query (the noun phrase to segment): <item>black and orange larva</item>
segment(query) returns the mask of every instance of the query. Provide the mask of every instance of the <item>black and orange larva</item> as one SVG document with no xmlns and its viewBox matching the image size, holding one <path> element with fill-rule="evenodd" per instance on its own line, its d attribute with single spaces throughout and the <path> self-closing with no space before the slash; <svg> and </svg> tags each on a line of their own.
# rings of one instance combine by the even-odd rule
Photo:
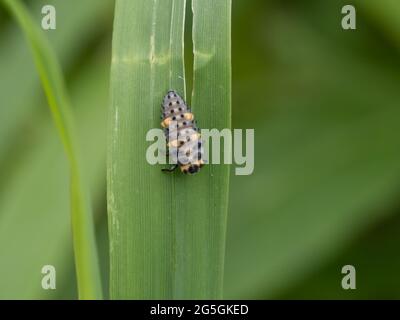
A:
<svg viewBox="0 0 400 320">
<path fill-rule="evenodd" d="M 172 172 L 178 167 L 180 167 L 181 171 L 186 174 L 196 174 L 204 164 L 203 155 L 203 150 L 200 132 L 196 125 L 193 114 L 184 101 L 175 90 L 169 90 L 165 96 L 161 105 L 162 113 L 162 119 L 161 126 L 164 128 L 166 137 L 169 157 L 172 158 L 174 165 L 170 168 L 162 170 L 165 171 Z"/>
</svg>

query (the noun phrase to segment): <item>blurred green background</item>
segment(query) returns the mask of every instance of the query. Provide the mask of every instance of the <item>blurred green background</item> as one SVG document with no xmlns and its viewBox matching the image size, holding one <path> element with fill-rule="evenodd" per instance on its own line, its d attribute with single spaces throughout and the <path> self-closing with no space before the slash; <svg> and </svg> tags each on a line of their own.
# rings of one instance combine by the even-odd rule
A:
<svg viewBox="0 0 400 320">
<path fill-rule="evenodd" d="M 255 170 L 252 176 L 235 176 L 232 170 L 225 275 L 225 298 L 290 299 L 326 298 L 335 299 L 378 298 L 400 299 L 400 257 L 398 253 L 400 238 L 400 2 L 393 0 L 322 1 L 318 0 L 233 0 L 233 128 L 255 128 Z M 70 299 L 77 298 L 70 229 L 68 169 L 63 150 L 51 118 L 28 47 L 19 29 L 1 7 L 0 17 L 0 299 Z M 61 61 L 78 120 L 81 142 L 96 220 L 98 242 L 105 284 L 108 271 L 105 189 L 105 134 L 108 103 L 110 58 L 114 1 L 110 0 L 30 0 L 25 2 L 40 25 L 42 5 L 53 4 L 57 11 L 57 30 L 46 32 Z M 341 27 L 341 8 L 347 4 L 355 4 L 357 11 L 357 31 L 344 31 Z M 341 268 L 347 264 L 355 265 L 357 272 L 357 289 L 345 291 L 341 287 Z M 57 272 L 57 290 L 41 289 L 41 267 L 47 264 L 55 265 Z M 187 63 L 190 67 L 190 46 L 187 46 Z"/>
</svg>

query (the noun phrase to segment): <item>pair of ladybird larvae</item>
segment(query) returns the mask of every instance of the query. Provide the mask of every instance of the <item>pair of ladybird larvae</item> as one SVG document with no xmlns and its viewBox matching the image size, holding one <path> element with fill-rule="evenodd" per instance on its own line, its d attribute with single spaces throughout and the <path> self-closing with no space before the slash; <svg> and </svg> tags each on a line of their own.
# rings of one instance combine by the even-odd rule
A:
<svg viewBox="0 0 400 320">
<path fill-rule="evenodd" d="M 184 174 L 196 174 L 204 164 L 202 143 L 200 134 L 194 119 L 194 115 L 188 107 L 186 103 L 175 90 L 169 90 L 164 98 L 161 106 L 162 114 L 161 118 L 162 118 L 161 126 L 165 129 L 165 134 L 169 151 L 169 156 L 173 158 L 175 165 L 167 169 L 163 169 L 163 171 L 173 172 L 178 166 Z M 170 129 L 172 123 L 175 127 Z M 186 160 L 182 162 L 182 156 Z"/>
</svg>

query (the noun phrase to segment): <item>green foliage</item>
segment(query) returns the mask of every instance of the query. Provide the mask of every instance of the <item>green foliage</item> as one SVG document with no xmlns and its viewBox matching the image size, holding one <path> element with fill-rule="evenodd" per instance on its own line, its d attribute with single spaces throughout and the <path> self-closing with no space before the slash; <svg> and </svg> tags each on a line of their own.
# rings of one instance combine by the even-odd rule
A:
<svg viewBox="0 0 400 320">
<path fill-rule="evenodd" d="M 261 26 L 251 24 L 237 30 L 236 54 L 249 60 L 237 60 L 236 69 L 251 76 L 241 78 L 236 82 L 234 120 L 239 125 L 254 126 L 256 131 L 256 147 L 255 174 L 249 177 L 233 177 L 228 230 L 225 287 L 225 298 L 274 298 L 282 295 L 305 276 L 309 280 L 318 267 L 333 259 L 358 236 L 394 212 L 390 209 L 398 200 L 398 183 L 400 176 L 400 136 L 397 123 L 400 116 L 398 105 L 400 95 L 396 87 L 399 80 L 399 65 L 396 51 L 388 50 L 389 44 L 378 37 L 372 37 L 364 16 L 359 13 L 357 26 L 365 26 L 356 32 L 345 32 L 340 29 L 340 22 L 331 13 L 341 11 L 341 3 L 321 3 L 316 1 L 302 4 L 267 6 L 253 10 L 255 21 L 261 21 L 265 34 L 263 43 L 252 42 L 252 46 L 243 46 L 248 36 Z M 335 274 L 336 286 L 340 286 L 341 266 L 336 265 Z M 391 258 L 382 261 L 382 270 L 390 269 Z M 249 63 L 250 55 L 258 64 Z M 337 289 L 327 286 L 327 292 Z M 359 265 L 361 273 L 366 267 Z M 303 283 L 306 292 L 309 284 Z M 368 277 L 380 276 L 372 273 Z"/>
<path fill-rule="evenodd" d="M 142 0 L 116 2 L 111 80 L 112 96 L 110 119 L 108 162 L 108 203 L 110 238 L 111 272 L 110 286 L 112 298 L 216 298 L 221 296 L 229 172 L 227 166 L 207 166 L 197 177 L 184 176 L 178 172 L 169 175 L 160 172 L 160 166 L 150 166 L 145 159 L 147 146 L 146 133 L 152 128 L 159 128 L 160 116 L 159 105 L 168 89 L 174 89 L 185 95 L 183 48 L 185 0 L 154 1 L 150 3 Z M 230 1 L 193 1 L 194 81 L 193 110 L 200 124 L 212 128 L 230 127 Z"/>
<path fill-rule="evenodd" d="M 255 173 L 248 177 L 231 176 L 224 286 L 224 298 L 399 298 L 396 251 L 398 220 L 399 140 L 398 120 L 399 46 L 399 5 L 397 0 L 354 0 L 357 11 L 357 31 L 344 32 L 340 27 L 342 5 L 350 4 L 343 0 L 328 2 L 319 1 L 238 0 L 233 2 L 233 128 L 255 128 Z M 209 165 L 196 176 L 162 175 L 159 167 L 140 167 L 144 156 L 132 153 L 145 151 L 144 133 L 150 128 L 159 127 L 159 105 L 165 90 L 172 88 L 185 92 L 183 79 L 170 77 L 167 70 L 175 70 L 191 87 L 192 70 L 183 71 L 182 51 L 183 15 L 182 1 L 158 0 L 154 42 L 156 57 L 168 51 L 170 37 L 175 39 L 170 62 L 161 65 L 162 59 L 156 59 L 152 69 L 149 62 L 152 1 L 148 0 L 146 10 L 126 12 L 126 25 L 135 28 L 120 39 L 119 48 L 129 44 L 120 72 L 124 77 L 118 90 L 130 92 L 128 118 L 124 119 L 126 136 L 119 155 L 127 157 L 125 166 L 135 174 L 120 172 L 130 191 L 123 197 L 146 201 L 140 216 L 134 216 L 133 209 L 122 218 L 126 241 L 112 256 L 112 297 L 204 297 L 210 290 L 210 279 L 199 270 L 216 274 L 214 283 L 219 287 L 221 264 L 212 263 L 207 251 L 222 248 L 222 241 L 208 239 L 224 226 L 215 222 L 224 214 L 204 218 L 204 208 L 216 202 L 214 187 L 222 190 L 223 183 L 210 179 L 211 174 L 224 173 Z M 2 12 L 0 19 L 0 168 L 0 298 L 74 298 L 76 290 L 70 232 L 68 188 L 68 165 L 45 106 L 30 53 L 14 21 Z M 99 229 L 105 231 L 104 163 L 105 109 L 109 102 L 108 92 L 109 46 L 92 49 L 97 43 L 110 43 L 113 1 L 85 0 L 81 1 L 47 0 L 58 9 L 57 31 L 43 32 L 55 49 L 65 72 L 78 122 L 85 172 L 88 177 Z M 230 59 L 208 59 L 212 39 L 197 37 L 198 54 L 193 96 L 188 95 L 201 128 L 226 127 L 225 118 L 208 95 L 200 95 L 204 87 L 216 89 L 223 75 L 220 68 L 219 80 L 205 69 L 220 67 Z M 340 290 L 341 266 L 353 263 L 357 269 L 357 291 L 351 292 Z M 52 263 L 57 269 L 57 291 L 44 291 L 40 286 L 41 266 Z M 197 1 L 197 26 L 202 21 L 200 11 L 206 11 L 215 21 L 193 29 L 195 33 L 219 31 L 206 27 L 223 21 L 208 8 L 209 1 Z M 29 9 L 38 26 L 40 22 L 42 0 L 29 0 Z M 102 267 L 108 264 L 106 238 L 103 231 L 100 247 Z M 139 51 L 145 55 L 131 66 L 131 54 Z M 118 292 L 116 285 L 128 277 L 131 281 Z M 189 67 L 194 54 L 186 49 L 185 61 Z M 127 267 L 121 266 L 124 248 L 128 254 Z M 186 31 L 185 47 L 189 48 L 192 40 Z M 187 31 L 193 23 L 189 15 L 186 20 Z M 137 44 L 137 39 L 145 43 L 143 51 Z M 156 94 L 149 96 L 151 81 Z M 117 229 L 111 226 L 115 242 Z M 141 249 L 134 258 L 130 252 Z"/>
<path fill-rule="evenodd" d="M 101 287 L 94 234 L 93 221 L 88 196 L 82 179 L 81 166 L 78 154 L 78 149 L 75 139 L 75 130 L 73 120 L 61 70 L 55 55 L 49 44 L 36 25 L 23 5 L 18 1 L 3 0 L 4 4 L 15 17 L 24 32 L 31 47 L 35 62 L 53 117 L 66 152 L 70 168 L 72 229 L 73 233 L 75 260 L 77 275 L 79 295 L 80 299 L 88 299 L 101 298 Z"/>
</svg>

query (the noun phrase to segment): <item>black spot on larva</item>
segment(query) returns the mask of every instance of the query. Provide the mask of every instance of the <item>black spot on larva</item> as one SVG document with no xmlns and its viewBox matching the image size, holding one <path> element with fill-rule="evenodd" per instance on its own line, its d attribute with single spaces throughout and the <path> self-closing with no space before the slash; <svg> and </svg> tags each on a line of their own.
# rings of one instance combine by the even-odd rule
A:
<svg viewBox="0 0 400 320">
<path fill-rule="evenodd" d="M 182 108 L 181 107 L 177 110 L 182 111 Z"/>
<path fill-rule="evenodd" d="M 178 106 L 180 103 L 179 99 L 177 102 Z"/>
<path fill-rule="evenodd" d="M 175 99 L 177 96 L 175 93 L 174 95 Z"/>
<path fill-rule="evenodd" d="M 173 120 L 175 121 L 176 119 L 175 115 L 172 119 Z"/>
<path fill-rule="evenodd" d="M 181 114 L 181 118 L 184 118 L 184 116 L 185 115 Z"/>
<path fill-rule="evenodd" d="M 173 108 L 170 112 L 172 115 L 174 112 Z"/>
<path fill-rule="evenodd" d="M 186 126 L 187 124 L 187 122 L 183 122 L 183 125 Z"/>
<path fill-rule="evenodd" d="M 193 165 L 189 167 L 189 173 L 192 174 L 193 174 L 199 171 L 199 167 L 197 165 Z"/>
<path fill-rule="evenodd" d="M 172 102 L 171 103 L 170 101 L 169 106 L 172 106 Z"/>
<path fill-rule="evenodd" d="M 171 97 L 172 96 L 168 95 L 168 99 L 171 99 Z"/>
</svg>

